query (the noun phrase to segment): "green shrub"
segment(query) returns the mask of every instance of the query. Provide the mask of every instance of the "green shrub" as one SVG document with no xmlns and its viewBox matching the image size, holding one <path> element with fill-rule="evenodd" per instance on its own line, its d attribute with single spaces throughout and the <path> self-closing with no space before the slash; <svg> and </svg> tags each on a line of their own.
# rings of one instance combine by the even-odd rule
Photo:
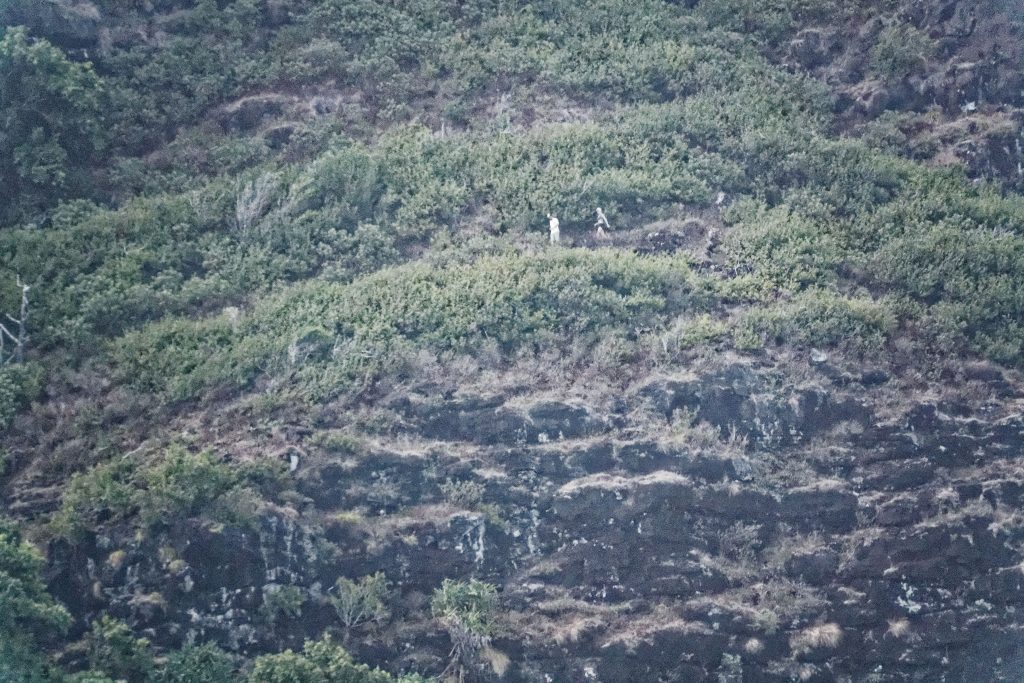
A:
<svg viewBox="0 0 1024 683">
<path fill-rule="evenodd" d="M 310 443 L 324 449 L 332 454 L 343 455 L 354 455 L 364 448 L 364 441 L 359 437 L 348 433 L 331 431 L 321 431 L 315 433 L 309 440 Z"/>
<path fill-rule="evenodd" d="M 382 193 L 377 159 L 359 145 L 353 144 L 333 149 L 317 159 L 300 178 L 292 189 L 290 199 L 305 210 L 320 209 L 328 204 L 343 207 L 342 221 L 352 223 L 371 221 L 374 217 L 374 211 Z"/>
<path fill-rule="evenodd" d="M 265 511 L 267 498 L 267 491 L 258 487 L 238 484 L 212 501 L 201 513 L 203 517 L 217 524 L 246 528 L 258 531 L 260 514 Z"/>
<path fill-rule="evenodd" d="M 486 488 L 483 483 L 471 480 L 453 480 L 449 479 L 440 486 L 442 494 L 447 502 L 454 506 L 462 508 L 473 508 L 481 505 Z"/>
<path fill-rule="evenodd" d="M 138 504 L 136 490 L 132 482 L 136 469 L 134 463 L 127 460 L 116 460 L 101 464 L 83 473 L 74 474 L 65 488 L 61 506 L 51 519 L 50 526 L 57 535 L 74 539 L 103 523 L 115 522 L 126 518 L 136 511 Z"/>
<path fill-rule="evenodd" d="M 312 281 L 259 304 L 236 331 L 221 320 L 191 321 L 175 320 L 157 324 L 121 339 L 115 353 L 122 377 L 148 390 L 170 387 L 169 396 L 197 395 L 199 388 L 245 386 L 260 368 L 294 375 L 305 395 L 323 396 L 401 369 L 403 355 L 417 349 L 469 350 L 489 339 L 510 352 L 530 342 L 538 334 L 549 333 L 567 338 L 606 328 L 651 324 L 666 311 L 704 307 L 710 297 L 681 258 L 643 257 L 617 251 L 598 251 L 569 251 L 535 256 L 515 255 L 481 258 L 469 264 L 456 263 L 442 267 L 417 264 L 388 269 L 346 285 Z"/>
<path fill-rule="evenodd" d="M 247 683 L 391 683 L 396 680 L 385 672 L 354 663 L 348 653 L 326 637 L 318 641 L 306 641 L 302 654 L 296 654 L 290 650 L 274 655 L 265 655 L 257 658 Z M 418 677 L 401 677 L 399 682 L 416 683 L 424 680 Z"/>
<path fill-rule="evenodd" d="M 706 346 L 713 346 L 727 337 L 729 332 L 728 324 L 707 314 L 694 317 L 686 317 L 678 319 L 665 331 L 659 335 L 658 344 L 661 348 L 657 349 L 666 359 L 677 360 L 683 352 L 693 349 Z"/>
<path fill-rule="evenodd" d="M 354 581 L 341 576 L 334 585 L 334 594 L 329 598 L 344 627 L 350 630 L 361 623 L 372 622 L 381 623 L 387 619 L 390 613 L 388 604 L 390 585 L 382 571 L 372 575 L 368 575 Z"/>
<path fill-rule="evenodd" d="M 70 624 L 70 617 L 64 607 L 55 602 L 48 593 L 41 577 L 44 561 L 39 552 L 23 538 L 15 522 L 0 518 L 0 619 L 0 643 L 9 639 L 23 639 L 30 642 L 49 633 L 63 631 Z"/>
<path fill-rule="evenodd" d="M 127 625 L 106 615 L 93 622 L 87 638 L 90 667 L 94 670 L 107 675 L 116 680 L 141 681 L 147 680 L 154 670 L 154 660 L 149 641 L 144 638 L 136 638 Z"/>
<path fill-rule="evenodd" d="M 137 494 L 140 509 L 139 516 L 143 524 L 149 525 L 158 522 L 171 522 L 179 518 L 187 518 L 198 514 L 209 507 L 213 502 L 238 484 L 242 474 L 239 470 L 224 463 L 207 451 L 193 454 L 180 447 L 171 447 L 158 464 L 144 470 L 140 482 L 145 493 Z"/>
<path fill-rule="evenodd" d="M 98 464 L 88 471 L 73 475 L 65 490 L 60 509 L 51 518 L 50 529 L 59 536 L 76 539 L 84 532 L 104 524 L 128 521 L 144 528 L 157 523 L 172 523 L 197 516 L 205 516 L 222 522 L 242 524 L 251 523 L 262 496 L 270 495 L 281 487 L 281 463 L 264 461 L 251 464 L 227 464 L 208 452 L 190 453 L 180 446 L 173 446 L 143 465 L 127 458 Z"/>
<path fill-rule="evenodd" d="M 366 665 L 353 662 L 350 655 L 326 636 L 317 641 L 307 641 L 303 650 L 303 655 L 312 662 L 324 673 L 327 683 L 392 683 L 395 679 L 387 673 L 379 669 L 371 669 Z M 398 681 L 409 681 L 420 680 L 419 677 L 400 677 Z"/>
<path fill-rule="evenodd" d="M 244 385 L 253 377 L 258 368 L 256 357 L 250 361 L 230 353 L 239 337 L 236 328 L 227 317 L 216 317 L 197 322 L 175 319 L 167 320 L 126 335 L 117 341 L 113 349 L 113 356 L 122 378 L 140 389 L 165 395 L 172 400 L 185 398 L 195 395 L 201 387 L 218 382 L 235 385 Z"/>
<path fill-rule="evenodd" d="M 9 427 L 15 415 L 37 398 L 42 391 L 43 375 L 44 370 L 41 365 L 34 363 L 12 364 L 0 368 L 0 432 Z"/>
<path fill-rule="evenodd" d="M 258 657 L 248 678 L 249 683 L 327 683 L 327 678 L 322 670 L 303 656 L 288 650 L 283 653 Z"/>
<path fill-rule="evenodd" d="M 103 84 L 90 66 L 73 63 L 58 49 L 43 39 L 30 39 L 23 28 L 15 27 L 0 31 L 0 223 L 6 223 L 23 215 L 32 215 L 51 206 L 60 198 L 83 195 L 90 192 L 84 167 L 104 144 L 105 132 L 103 122 Z"/>
<path fill-rule="evenodd" d="M 486 671 L 485 652 L 496 630 L 497 594 L 494 586 L 474 579 L 467 582 L 445 579 L 440 587 L 435 590 L 431 602 L 431 613 L 448 632 L 453 645 L 450 656 L 449 668 L 457 678 L 472 676 L 474 672 Z"/>
<path fill-rule="evenodd" d="M 228 683 L 234 679 L 232 658 L 228 654 L 211 644 L 198 645 L 189 645 L 178 651 L 169 654 L 166 663 L 155 678 L 156 683 Z"/>
<path fill-rule="evenodd" d="M 894 23 L 886 26 L 881 30 L 870 53 L 871 67 L 874 73 L 887 78 L 899 78 L 922 71 L 927 60 L 935 53 L 935 43 L 924 32 L 908 24 Z"/>
<path fill-rule="evenodd" d="M 273 623 L 283 618 L 295 618 L 301 615 L 303 605 L 307 598 L 302 588 L 291 585 L 269 585 L 264 588 L 261 612 L 268 622 Z"/>
<path fill-rule="evenodd" d="M 494 634 L 498 602 L 496 588 L 492 585 L 475 579 L 465 582 L 445 579 L 440 588 L 436 589 L 431 600 L 431 611 L 435 618 L 455 623 L 470 633 L 486 637 Z"/>
<path fill-rule="evenodd" d="M 610 251 L 531 256 L 485 257 L 473 263 L 438 269 L 417 264 L 375 274 L 344 288 L 320 286 L 298 289 L 258 312 L 258 325 L 272 324 L 283 333 L 303 327 L 297 321 L 315 321 L 326 330 L 356 343 L 401 338 L 442 348 L 462 348 L 487 337 L 511 348 L 524 343 L 527 333 L 544 329 L 572 334 L 628 321 L 638 324 L 673 303 L 684 303 L 695 293 L 694 281 L 687 267 L 680 260 L 644 258 Z"/>
<path fill-rule="evenodd" d="M 769 291 L 795 291 L 810 285 L 823 285 L 834 279 L 833 272 L 841 257 L 840 249 L 831 236 L 820 229 L 820 223 L 787 206 L 783 205 L 769 209 L 757 206 L 729 234 L 724 245 L 727 256 L 737 269 L 756 271 L 759 277 L 767 280 L 766 284 Z"/>
<path fill-rule="evenodd" d="M 755 34 L 770 45 L 780 43 L 787 34 L 804 25 L 837 20 L 841 18 L 854 16 L 858 9 L 868 3 L 859 0 L 840 2 L 833 0 L 706 0 L 699 3 L 698 9 L 711 25 L 746 34 Z"/>
<path fill-rule="evenodd" d="M 40 645 L 53 637 L 63 634 L 71 623 L 71 617 L 64 607 L 57 603 L 47 591 L 42 575 L 44 560 L 38 550 L 24 539 L 16 523 L 0 517 L 0 680 L 16 683 L 48 683 L 56 678 Z"/>
<path fill-rule="evenodd" d="M 628 127 L 594 123 L 552 125 L 519 135 L 504 134 L 466 135 L 453 140 L 436 138 L 423 128 L 409 128 L 392 134 L 383 141 L 381 150 L 383 178 L 388 191 L 383 198 L 401 230 L 417 235 L 454 222 L 467 207 L 487 205 L 493 209 L 499 222 L 494 228 L 522 230 L 535 226 L 549 210 L 558 213 L 565 225 L 588 222 L 594 206 L 610 207 L 609 211 L 636 211 L 649 205 L 677 201 L 704 201 L 710 197 L 710 183 L 725 164 L 716 157 L 689 147 L 683 137 L 643 138 L 640 131 Z"/>
<path fill-rule="evenodd" d="M 108 676 L 100 672 L 89 670 L 91 671 L 79 672 L 66 677 L 63 679 L 69 683 L 118 683 Z"/>
<path fill-rule="evenodd" d="M 758 348 L 766 343 L 784 343 L 827 347 L 844 346 L 862 352 L 880 349 L 896 328 L 896 318 L 885 303 L 866 298 L 849 298 L 824 290 L 807 290 L 787 301 L 772 306 L 751 309 L 740 319 L 735 334 L 737 345 L 743 348 Z"/>
<path fill-rule="evenodd" d="M 49 683 L 55 679 L 55 674 L 49 670 L 45 654 L 31 644 L 26 642 L 20 637 L 16 635 L 0 638 L 0 665 L 2 669 L 0 673 L 4 682 L 19 683 Z"/>
</svg>

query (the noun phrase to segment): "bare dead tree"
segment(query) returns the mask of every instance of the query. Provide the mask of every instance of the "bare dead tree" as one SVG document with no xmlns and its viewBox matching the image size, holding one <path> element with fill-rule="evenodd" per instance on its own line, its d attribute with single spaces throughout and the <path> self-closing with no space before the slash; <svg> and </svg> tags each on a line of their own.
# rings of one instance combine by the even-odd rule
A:
<svg viewBox="0 0 1024 683">
<path fill-rule="evenodd" d="M 0 322 L 0 365 L 7 365 L 13 362 L 18 364 L 24 360 L 24 350 L 28 339 L 26 328 L 29 312 L 29 303 L 28 294 L 30 287 L 22 282 L 19 275 L 17 278 L 17 284 L 21 292 L 20 316 L 16 318 L 6 313 L 7 321 L 15 326 L 16 333 Z M 13 349 L 8 350 L 8 341 L 13 345 Z"/>
</svg>

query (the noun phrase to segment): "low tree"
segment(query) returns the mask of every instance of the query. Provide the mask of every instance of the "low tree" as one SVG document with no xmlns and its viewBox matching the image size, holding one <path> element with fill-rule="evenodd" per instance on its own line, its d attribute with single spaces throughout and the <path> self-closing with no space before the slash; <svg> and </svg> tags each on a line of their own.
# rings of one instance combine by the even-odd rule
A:
<svg viewBox="0 0 1024 683">
<path fill-rule="evenodd" d="M 102 81 L 90 65 L 73 63 L 56 47 L 45 40 L 30 37 L 23 27 L 8 28 L 0 36 L 0 223 L 10 222 L 48 208 L 62 198 L 85 194 L 88 184 L 85 169 L 105 143 Z"/>
<path fill-rule="evenodd" d="M 154 657 L 148 639 L 136 637 L 128 625 L 106 614 L 99 619 L 93 622 L 92 629 L 87 638 L 89 649 L 89 661 L 93 670 L 108 675 L 115 680 L 144 681 L 154 672 Z"/>
<path fill-rule="evenodd" d="M 168 656 L 167 663 L 156 678 L 157 683 L 230 683 L 234 678 L 233 671 L 234 665 L 230 656 L 212 644 L 198 646 L 188 646 Z"/>
<path fill-rule="evenodd" d="M 248 679 L 248 683 L 327 683 L 327 679 L 321 670 L 301 654 L 287 650 L 278 654 L 261 656 L 257 658 Z"/>
<path fill-rule="evenodd" d="M 342 577 L 337 580 L 330 600 L 346 630 L 346 637 L 352 628 L 367 622 L 381 622 L 387 619 L 389 612 L 387 604 L 390 585 L 382 571 L 372 575 L 365 576 L 357 580 L 352 580 Z"/>
<path fill-rule="evenodd" d="M 70 623 L 69 613 L 49 595 L 41 578 L 43 559 L 37 550 L 22 538 L 20 531 L 14 522 L 0 518 L 0 680 L 22 683 L 36 683 L 48 680 L 46 660 L 41 651 L 41 646 L 49 636 L 62 633 Z"/>
<path fill-rule="evenodd" d="M 346 650 L 326 637 L 318 641 L 306 641 L 302 654 L 288 650 L 279 654 L 261 656 L 256 660 L 247 683 L 396 683 L 395 677 L 379 669 L 372 669 L 366 665 L 355 663 Z M 414 675 L 397 678 L 397 683 L 426 683 L 422 678 Z"/>
</svg>

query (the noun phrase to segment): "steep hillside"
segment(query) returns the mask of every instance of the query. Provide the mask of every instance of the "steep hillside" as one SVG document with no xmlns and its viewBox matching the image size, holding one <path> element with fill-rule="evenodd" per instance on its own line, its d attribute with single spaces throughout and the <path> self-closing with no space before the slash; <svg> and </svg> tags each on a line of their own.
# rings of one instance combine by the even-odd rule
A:
<svg viewBox="0 0 1024 683">
<path fill-rule="evenodd" d="M 1024 336 L 1024 12 L 1018 2 L 744 0 L 448 3 L 436 0 L 0 0 L 0 312 L 6 314 L 0 352 L 0 681 L 332 683 L 407 681 L 1018 681 L 1024 673 L 1019 611 L 1024 578 L 1023 357 Z M 561 243 L 548 243 L 548 213 L 560 218 Z M 610 218 L 607 235 L 595 232 L 597 206 Z"/>
</svg>

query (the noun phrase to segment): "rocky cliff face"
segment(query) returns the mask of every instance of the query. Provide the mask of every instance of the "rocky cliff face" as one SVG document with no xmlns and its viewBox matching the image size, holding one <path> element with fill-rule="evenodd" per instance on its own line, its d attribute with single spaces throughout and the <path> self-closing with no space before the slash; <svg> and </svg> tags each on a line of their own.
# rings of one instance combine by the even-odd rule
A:
<svg viewBox="0 0 1024 683">
<path fill-rule="evenodd" d="M 207 640 L 243 655 L 274 652 L 333 631 L 359 659 L 393 669 L 441 673 L 453 648 L 448 633 L 430 616 L 429 597 L 444 579 L 483 579 L 501 590 L 501 625 L 481 679 L 529 682 L 1018 681 L 1024 679 L 1021 636 L 1024 575 L 1024 378 L 991 365 L 949 360 L 946 373 L 930 377 L 898 361 L 898 342 L 870 368 L 807 349 L 785 349 L 650 370 L 622 365 L 623 376 L 561 383 L 501 373 L 438 381 L 309 409 L 248 410 L 262 395 L 215 395 L 202 405 L 168 405 L 115 384 L 87 361 L 14 423 L 7 436 L 12 456 L 3 478 L 3 511 L 39 529 L 60 503 L 67 474 L 142 448 L 183 439 L 232 463 L 296 456 L 289 491 L 247 523 L 217 524 L 195 517 L 156 525 L 143 535 L 129 521 L 103 520 L 82 540 L 50 542 L 48 587 L 76 616 L 75 637 L 101 612 L 122 619 L 160 648 Z M 907 2 L 833 26 L 806 26 L 767 50 L 774 61 L 821 81 L 834 97 L 836 134 L 879 140 L 879 146 L 931 164 L 963 164 L 973 179 L 997 179 L 1008 189 L 1024 184 L 1024 47 L 1011 19 L 1021 20 L 1019 2 Z M 0 23 L 26 25 L 81 60 L 125 46 L 159 46 L 180 2 L 104 14 L 94 3 L 65 0 L 0 0 Z M 282 147 L 304 119 L 372 112 L 358 89 L 308 83 L 294 88 L 213 99 L 189 124 Z M 727 229 L 718 206 L 690 207 L 685 221 L 646 218 L 642 228 L 618 230 L 606 241 L 580 237 L 578 247 L 608 246 L 641 253 L 690 250 L 697 268 L 726 269 L 712 252 Z M 394 586 L 389 620 L 344 631 L 330 602 L 336 580 L 379 573 Z M 935 54 L 894 74 L 877 74 L 870 53 L 895 16 L 935 44 Z M 531 102 L 509 118 L 525 129 L 544 120 L 588 119 L 598 110 Z M 268 35 L 288 17 L 287 2 L 257 2 Z M 481 96 L 479 116 L 497 116 Z M 410 118 L 433 115 L 410 106 Z"/>
<path fill-rule="evenodd" d="M 86 2 L 69 2 L 61 0 L 34 0 L 30 3 L 19 0 L 7 0 L 0 4 L 0 24 L 7 26 L 24 26 L 37 35 L 44 35 L 55 43 L 72 50 L 94 48 L 100 43 L 101 15 L 96 5 Z"/>
<path fill-rule="evenodd" d="M 251 653 L 295 644 L 338 624 L 325 596 L 336 579 L 383 571 L 397 588 L 391 622 L 378 629 L 355 629 L 348 643 L 361 656 L 389 666 L 442 670 L 451 644 L 423 610 L 427 595 L 446 577 L 477 577 L 499 585 L 506 614 L 495 647 L 512 661 L 501 681 L 914 681 L 1019 680 L 1024 667 L 1017 647 L 1024 567 L 1020 458 L 1024 427 L 1017 381 L 991 366 L 975 365 L 933 384 L 874 368 L 851 374 L 815 356 L 816 364 L 728 362 L 698 373 L 644 380 L 622 395 L 576 400 L 504 393 L 437 398 L 431 391 L 380 402 L 403 426 L 401 433 L 339 458 L 319 448 L 296 430 L 288 438 L 302 454 L 293 505 L 262 517 L 257 529 L 216 528 L 197 523 L 161 530 L 143 542 L 115 533 L 94 536 L 81 546 L 51 548 L 52 588 L 82 618 L 103 606 L 161 644 L 211 639 L 230 649 Z M 302 614 L 266 621 L 265 596 L 283 586 L 301 588 Z"/>
</svg>

